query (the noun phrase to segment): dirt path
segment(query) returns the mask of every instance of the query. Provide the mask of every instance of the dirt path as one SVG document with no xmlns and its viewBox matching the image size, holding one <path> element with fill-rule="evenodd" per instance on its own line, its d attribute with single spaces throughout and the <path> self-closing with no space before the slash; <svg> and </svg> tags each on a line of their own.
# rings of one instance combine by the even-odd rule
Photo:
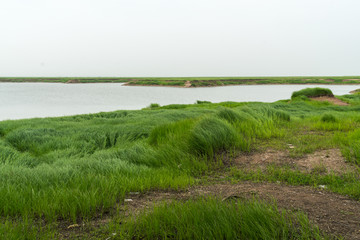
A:
<svg viewBox="0 0 360 240">
<path fill-rule="evenodd" d="M 317 189 L 299 186 L 291 186 L 269 183 L 261 183 L 241 182 L 243 183 L 233 184 L 226 183 L 207 186 L 197 186 L 182 192 L 152 192 L 141 194 L 128 196 L 133 201 L 127 202 L 123 205 L 126 214 L 141 212 L 140 211 L 146 209 L 151 209 L 153 205 L 164 201 L 177 200 L 185 200 L 201 196 L 208 196 L 212 195 L 220 197 L 224 199 L 231 197 L 246 198 L 251 198 L 254 196 L 269 201 L 275 200 L 280 208 L 283 208 L 296 211 L 300 210 L 306 213 L 311 221 L 318 225 L 320 229 L 330 234 L 340 235 L 348 239 L 360 239 L 360 202 L 351 199 L 347 197 Z"/>
<path fill-rule="evenodd" d="M 190 81 L 186 81 L 184 85 L 185 88 L 188 88 L 192 86 L 191 82 Z"/>
</svg>

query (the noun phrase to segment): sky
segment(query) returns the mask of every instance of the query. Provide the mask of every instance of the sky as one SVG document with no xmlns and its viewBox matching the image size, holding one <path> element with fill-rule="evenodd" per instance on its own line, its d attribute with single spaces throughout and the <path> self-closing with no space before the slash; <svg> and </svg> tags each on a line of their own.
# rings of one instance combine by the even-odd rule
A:
<svg viewBox="0 0 360 240">
<path fill-rule="evenodd" d="M 116 0 L 0 0 L 0 77 L 153 77 L 218 76 L 342 76 L 360 75 L 360 0 L 354 0 Z"/>
</svg>

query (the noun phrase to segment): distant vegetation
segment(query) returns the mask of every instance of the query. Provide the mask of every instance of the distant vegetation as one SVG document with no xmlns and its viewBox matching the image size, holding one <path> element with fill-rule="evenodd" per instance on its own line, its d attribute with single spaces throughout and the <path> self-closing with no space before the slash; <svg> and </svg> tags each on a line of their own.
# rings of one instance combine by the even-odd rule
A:
<svg viewBox="0 0 360 240">
<path fill-rule="evenodd" d="M 307 100 L 290 101 L 286 100 L 273 103 L 243 103 L 229 102 L 217 103 L 199 102 L 186 105 L 176 104 L 165 106 L 154 104 L 143 110 L 133 111 L 120 111 L 64 117 L 7 121 L 0 122 L 0 239 L 52 239 L 63 238 L 64 231 L 75 239 L 89 239 L 124 238 L 134 239 L 175 238 L 179 236 L 186 238 L 292 239 L 322 239 L 325 235 L 307 219 L 303 213 L 295 214 L 266 203 L 251 199 L 222 200 L 215 198 L 181 200 L 158 206 L 147 206 L 132 217 L 125 216 L 119 208 L 130 195 L 157 191 L 177 192 L 192 186 L 226 183 L 239 184 L 244 181 L 269 182 L 293 185 L 304 185 L 313 187 L 326 186 L 326 190 L 360 200 L 360 120 L 360 95 L 345 95 L 338 97 L 349 102 L 350 106 L 337 106 L 326 103 Z M 234 166 L 234 159 L 239 155 L 266 151 L 268 149 L 287 152 L 293 159 L 325 149 L 340 149 L 348 164 L 352 164 L 351 172 L 333 172 L 319 167 L 320 171 L 305 172 L 290 165 L 269 165 L 265 169 Z M 317 96 L 324 90 L 302 90 L 300 95 Z M 98 225 L 92 223 L 101 219 L 111 219 Z M 70 232 L 72 224 L 77 231 Z M 325 90 L 326 95 L 333 94 Z"/>
<path fill-rule="evenodd" d="M 293 92 L 291 98 L 295 98 L 300 96 L 313 97 L 318 97 L 325 96 L 332 97 L 334 96 L 331 90 L 326 88 L 308 88 L 304 89 L 301 89 L 303 90 Z"/>
<path fill-rule="evenodd" d="M 360 76 L 335 76 L 302 77 L 297 77 L 167 77 L 144 77 L 140 78 L 126 77 L 91 78 L 70 77 L 62 78 L 8 78 L 4 77 L 0 78 L 0 82 L 50 82 L 73 83 L 106 83 L 110 82 L 115 83 L 126 83 L 129 85 L 141 85 L 164 86 L 178 86 L 184 87 L 186 83 L 190 83 L 190 87 L 209 87 L 214 86 L 237 85 L 271 84 L 327 84 L 325 85 L 334 84 L 360 84 Z"/>
</svg>

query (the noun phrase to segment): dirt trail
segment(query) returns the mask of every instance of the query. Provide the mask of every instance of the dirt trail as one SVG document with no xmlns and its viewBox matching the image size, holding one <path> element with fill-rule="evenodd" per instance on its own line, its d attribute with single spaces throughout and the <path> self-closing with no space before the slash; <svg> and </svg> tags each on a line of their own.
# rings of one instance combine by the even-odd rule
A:
<svg viewBox="0 0 360 240">
<path fill-rule="evenodd" d="M 230 197 L 245 198 L 251 198 L 254 196 L 269 201 L 275 200 L 280 208 L 283 208 L 296 211 L 300 210 L 306 213 L 311 221 L 318 225 L 320 229 L 330 234 L 340 235 L 348 239 L 360 239 L 360 202 L 351 199 L 347 197 L 325 191 L 322 189 L 314 189 L 309 187 L 297 186 L 289 186 L 280 184 L 241 182 L 243 183 L 233 184 L 226 183 L 207 186 L 197 186 L 182 192 L 151 192 L 143 194 L 128 196 L 133 200 L 124 204 L 123 208 L 127 215 L 131 213 L 137 213 L 145 209 L 151 209 L 153 205 L 164 201 L 177 200 L 185 200 L 197 197 L 214 195 L 225 199 Z"/>
<path fill-rule="evenodd" d="M 188 88 L 192 86 L 191 82 L 190 81 L 186 81 L 184 85 L 185 88 Z"/>
</svg>

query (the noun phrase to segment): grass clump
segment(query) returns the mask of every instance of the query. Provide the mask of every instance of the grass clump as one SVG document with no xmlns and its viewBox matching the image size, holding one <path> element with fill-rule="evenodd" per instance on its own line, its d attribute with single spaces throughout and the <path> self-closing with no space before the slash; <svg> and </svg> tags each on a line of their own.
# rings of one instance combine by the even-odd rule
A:
<svg viewBox="0 0 360 240">
<path fill-rule="evenodd" d="M 276 205 L 270 204 L 255 200 L 245 201 L 234 200 L 224 201 L 214 198 L 206 198 L 208 199 L 192 200 L 184 203 L 180 202 L 173 202 L 155 207 L 153 211 L 147 214 L 143 213 L 134 220 L 127 223 L 121 227 L 121 233 L 118 239 L 255 239 L 326 239 L 327 237 L 321 234 L 318 228 L 312 225 L 304 214 L 299 213 L 294 214 L 278 209 Z"/>
<path fill-rule="evenodd" d="M 226 120 L 230 123 L 234 123 L 242 121 L 246 121 L 250 119 L 249 118 L 248 115 L 243 112 L 241 113 L 236 111 L 229 108 L 222 108 L 215 114 L 220 118 Z"/>
<path fill-rule="evenodd" d="M 155 109 L 160 107 L 161 106 L 157 103 L 152 103 L 147 107 L 150 109 Z"/>
<path fill-rule="evenodd" d="M 153 129 L 150 134 L 148 140 L 149 144 L 154 145 L 152 146 L 157 146 L 175 141 L 177 145 L 178 144 L 183 141 L 187 134 L 193 126 L 195 122 L 194 120 L 190 119 L 186 119 L 184 120 L 178 121 L 174 123 L 169 123 L 158 126 Z"/>
<path fill-rule="evenodd" d="M 301 89 L 303 90 L 293 92 L 291 97 L 292 99 L 301 96 L 305 96 L 310 98 L 313 97 L 327 96 L 332 97 L 334 96 L 331 90 L 326 88 L 307 88 L 305 89 Z"/>
<path fill-rule="evenodd" d="M 336 122 L 337 120 L 335 116 L 333 114 L 329 113 L 326 113 L 322 115 L 321 120 L 323 122 Z"/>
<path fill-rule="evenodd" d="M 211 102 L 209 101 L 204 101 L 198 100 L 197 99 L 196 104 L 211 104 Z"/>
<path fill-rule="evenodd" d="M 238 136 L 234 128 L 228 123 L 222 120 L 215 117 L 205 117 L 196 124 L 193 129 L 190 133 L 189 141 L 189 145 L 190 151 L 198 155 L 213 157 L 217 152 L 226 150 L 237 145 L 238 140 Z"/>
</svg>

